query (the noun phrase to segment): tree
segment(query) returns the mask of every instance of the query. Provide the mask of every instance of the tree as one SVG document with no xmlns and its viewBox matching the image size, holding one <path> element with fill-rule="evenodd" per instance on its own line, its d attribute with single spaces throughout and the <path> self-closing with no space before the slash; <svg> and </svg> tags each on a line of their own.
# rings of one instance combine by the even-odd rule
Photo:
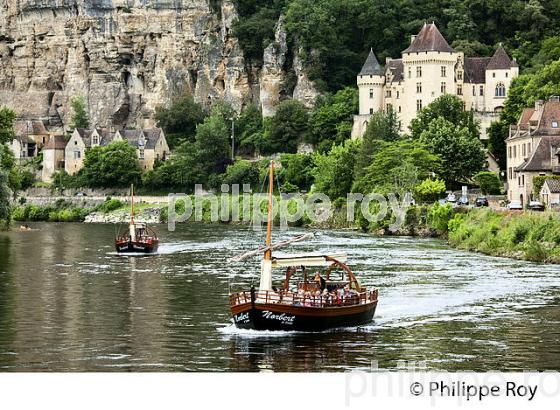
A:
<svg viewBox="0 0 560 410">
<path fill-rule="evenodd" d="M 197 166 L 203 176 L 201 183 L 206 182 L 209 175 L 223 173 L 230 162 L 230 130 L 224 119 L 221 115 L 216 114 L 206 118 L 203 123 L 198 125 L 196 130 L 195 155 Z"/>
<path fill-rule="evenodd" d="M 485 162 L 485 155 L 481 144 L 477 137 L 474 136 L 467 127 L 463 127 L 457 126 L 445 119 L 440 117 L 432 120 L 421 134 L 419 140 L 434 153 L 440 156 L 442 160 L 442 168 L 439 174 L 448 185 L 468 180 L 476 173 L 484 168 Z"/>
<path fill-rule="evenodd" d="M 87 111 L 85 102 L 82 96 L 76 96 L 71 99 L 71 106 L 73 113 L 72 115 L 70 127 L 74 129 L 77 128 L 88 129 L 90 126 L 90 122 L 89 115 Z"/>
<path fill-rule="evenodd" d="M 283 192 L 296 191 L 308 191 L 311 187 L 313 183 L 313 171 L 314 165 L 312 156 L 304 154 L 281 154 L 280 159 L 281 167 L 278 171 L 278 177 Z"/>
<path fill-rule="evenodd" d="M 242 155 L 252 155 L 260 149 L 261 145 L 263 121 L 261 112 L 256 105 L 250 104 L 241 112 L 239 117 L 235 123 L 235 143 L 238 145 L 237 152 Z"/>
<path fill-rule="evenodd" d="M 373 157 L 380 145 L 381 141 L 389 142 L 399 140 L 399 127 L 397 117 L 392 109 L 388 113 L 378 112 L 374 113 L 371 117 L 365 132 L 362 138 L 362 143 L 356 159 L 355 170 L 355 174 L 357 178 L 363 176 L 365 169 L 373 162 Z"/>
<path fill-rule="evenodd" d="M 317 150 L 321 152 L 328 152 L 333 144 L 340 144 L 350 137 L 353 120 L 353 115 L 358 112 L 358 91 L 353 87 L 348 87 L 339 91 L 333 95 L 328 95 L 322 99 L 311 113 L 309 117 L 309 130 L 308 141 L 315 144 Z"/>
<path fill-rule="evenodd" d="M 81 171 L 89 187 L 125 187 L 140 180 L 141 174 L 136 149 L 125 141 L 117 141 L 105 146 L 96 146 L 87 151 L 84 160 L 84 167 Z"/>
<path fill-rule="evenodd" d="M 178 147 L 182 143 L 186 141 L 194 142 L 196 127 L 198 124 L 202 123 L 206 115 L 204 108 L 194 100 L 193 95 L 187 95 L 175 101 L 168 107 L 157 107 L 155 113 L 155 118 L 157 125 L 163 129 L 166 135 L 167 141 L 171 149 Z"/>
<path fill-rule="evenodd" d="M 501 194 L 503 186 L 498 175 L 492 172 L 483 171 L 476 174 L 474 177 L 475 182 L 479 185 L 484 195 L 497 195 Z"/>
<path fill-rule="evenodd" d="M 0 144 L 8 143 L 12 141 L 15 137 L 14 128 L 14 122 L 16 118 L 16 113 L 11 109 L 7 107 L 0 108 Z"/>
<path fill-rule="evenodd" d="M 244 184 L 249 184 L 253 190 L 259 187 L 260 177 L 260 170 L 258 162 L 254 162 L 243 160 L 239 160 L 228 166 L 221 182 L 228 185 L 238 184 L 241 186 Z"/>
<path fill-rule="evenodd" d="M 415 188 L 416 200 L 426 203 L 432 203 L 443 197 L 446 191 L 445 181 L 439 180 L 426 179 Z"/>
<path fill-rule="evenodd" d="M 359 142 L 351 141 L 346 141 L 344 145 L 334 145 L 327 154 L 317 153 L 313 156 L 314 168 L 312 172 L 315 179 L 314 191 L 322 193 L 328 196 L 332 200 L 344 197 L 351 191 L 352 184 L 354 177 L 354 163 L 359 146 Z"/>
<path fill-rule="evenodd" d="M 474 120 L 472 111 L 465 111 L 463 101 L 457 96 L 449 94 L 444 94 L 436 99 L 426 107 L 411 121 L 410 127 L 412 137 L 418 139 L 423 132 L 428 129 L 433 120 L 440 118 L 444 119 L 456 127 L 461 128 L 465 128 L 473 138 L 479 138 L 480 132 L 478 122 Z"/>
<path fill-rule="evenodd" d="M 5 226 L 9 226 L 10 221 L 11 217 L 11 204 L 10 202 L 11 192 L 8 186 L 8 179 L 6 174 L 4 170 L 0 167 L 0 227 Z"/>
<path fill-rule="evenodd" d="M 279 152 L 294 153 L 297 151 L 298 144 L 303 141 L 307 133 L 308 121 L 308 114 L 306 109 L 303 104 L 296 100 L 287 100 L 278 104 L 276 113 L 273 117 L 270 123 L 270 127 L 266 133 L 266 145 L 265 149 L 266 153 L 275 153 Z"/>
<path fill-rule="evenodd" d="M 378 141 L 379 146 L 372 158 L 371 164 L 364 169 L 363 175 L 356 179 L 352 191 L 367 194 L 374 192 L 385 194 L 390 193 L 397 193 L 401 195 L 406 192 L 412 191 L 416 185 L 418 180 L 422 180 L 441 170 L 441 161 L 438 155 L 433 154 L 425 144 L 415 140 L 406 139 L 392 142 Z"/>
</svg>

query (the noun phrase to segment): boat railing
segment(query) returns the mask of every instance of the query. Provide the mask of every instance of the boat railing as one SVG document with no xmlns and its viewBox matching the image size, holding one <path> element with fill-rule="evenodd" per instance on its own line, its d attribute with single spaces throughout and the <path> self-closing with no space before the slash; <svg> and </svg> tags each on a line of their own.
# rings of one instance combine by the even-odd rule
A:
<svg viewBox="0 0 560 410">
<path fill-rule="evenodd" d="M 282 291 L 245 291 L 233 293 L 229 295 L 229 302 L 231 307 L 251 303 L 253 294 L 255 303 L 260 303 L 283 304 L 295 306 L 314 307 L 335 307 L 356 305 L 377 302 L 378 294 L 378 290 L 374 289 L 369 291 L 356 292 L 348 294 L 336 295 L 301 295 L 297 293 Z"/>
</svg>

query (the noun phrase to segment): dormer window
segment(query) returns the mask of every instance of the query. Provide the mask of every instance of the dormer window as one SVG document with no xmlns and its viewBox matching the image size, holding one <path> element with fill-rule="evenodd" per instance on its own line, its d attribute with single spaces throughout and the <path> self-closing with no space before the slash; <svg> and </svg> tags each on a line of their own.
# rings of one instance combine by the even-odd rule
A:
<svg viewBox="0 0 560 410">
<path fill-rule="evenodd" d="M 558 122 L 556 121 L 552 121 L 552 125 L 551 123 L 552 128 L 558 128 Z"/>
</svg>

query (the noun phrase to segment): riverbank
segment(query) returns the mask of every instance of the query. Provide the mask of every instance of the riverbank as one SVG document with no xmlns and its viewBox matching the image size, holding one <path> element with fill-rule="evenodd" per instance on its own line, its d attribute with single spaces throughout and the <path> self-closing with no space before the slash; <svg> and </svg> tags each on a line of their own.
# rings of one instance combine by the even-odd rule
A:
<svg viewBox="0 0 560 410">
<path fill-rule="evenodd" d="M 560 263 L 560 217 L 557 213 L 511 212 L 482 209 L 453 208 L 448 205 L 443 206 L 438 204 L 408 207 L 402 223 L 396 229 L 392 226 L 396 220 L 394 214 L 390 212 L 382 220 L 369 222 L 358 212 L 354 221 L 348 221 L 346 204 L 334 205 L 329 218 L 315 222 L 306 215 L 289 225 L 314 229 L 357 229 L 379 236 L 397 236 L 436 237 L 444 239 L 454 248 L 496 256 L 546 263 Z M 118 199 L 107 198 L 101 204 L 82 208 L 62 199 L 51 205 L 21 205 L 15 208 L 12 219 L 19 222 L 32 221 L 106 223 L 125 223 L 130 220 L 129 204 Z M 168 222 L 168 205 L 164 197 L 155 202 L 140 203 L 135 206 L 135 220 L 152 224 Z M 205 223 L 243 223 L 221 217 L 223 205 L 219 202 L 213 205 L 210 200 L 203 200 L 197 221 Z M 176 212 L 180 217 L 186 208 L 182 201 L 177 201 Z M 243 205 L 240 200 L 239 214 L 243 215 Z M 231 198 L 224 203 L 231 209 Z M 193 221 L 192 217 L 183 222 Z M 293 205 L 288 204 L 288 210 Z M 276 223 L 280 222 L 277 216 Z M 251 204 L 250 215 L 253 208 Z"/>
</svg>

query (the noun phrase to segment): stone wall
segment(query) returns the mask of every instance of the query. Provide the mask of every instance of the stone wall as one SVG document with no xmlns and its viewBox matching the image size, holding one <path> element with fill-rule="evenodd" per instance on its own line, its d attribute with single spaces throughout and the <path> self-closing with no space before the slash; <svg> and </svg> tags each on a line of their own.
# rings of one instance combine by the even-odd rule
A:
<svg viewBox="0 0 560 410">
<path fill-rule="evenodd" d="M 230 32 L 237 15 L 232 1 L 182 0 L 0 0 L 0 105 L 12 106 L 20 117 L 42 119 L 54 128 L 68 125 L 70 118 L 69 101 L 73 96 L 82 95 L 86 100 L 93 126 L 135 127 L 152 126 L 155 108 L 186 92 L 192 93 L 199 102 L 208 105 L 219 98 L 230 102 L 238 112 L 249 101 L 259 104 L 267 113 L 279 98 L 280 89 L 270 86 L 284 77 L 282 59 L 287 58 L 281 44 L 276 55 L 270 56 L 266 63 L 280 69 L 263 86 L 259 86 L 260 68 L 247 69 L 241 48 Z M 299 70 L 296 96 L 309 105 L 316 91 L 303 72 Z"/>
</svg>

